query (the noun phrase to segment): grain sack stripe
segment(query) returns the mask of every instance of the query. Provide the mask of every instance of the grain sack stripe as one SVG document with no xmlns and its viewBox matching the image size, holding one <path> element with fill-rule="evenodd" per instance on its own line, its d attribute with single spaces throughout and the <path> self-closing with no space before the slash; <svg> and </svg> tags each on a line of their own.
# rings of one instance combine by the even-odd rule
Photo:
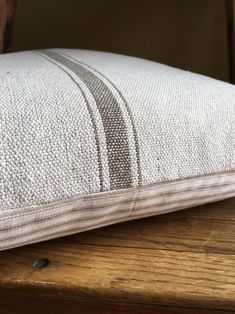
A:
<svg viewBox="0 0 235 314">
<path fill-rule="evenodd" d="M 36 54 L 39 55 L 55 65 L 68 75 L 68 76 L 78 87 L 84 99 L 92 124 L 93 129 L 94 131 L 96 147 L 97 152 L 98 166 L 99 175 L 100 185 L 100 191 L 103 192 L 104 190 L 104 188 L 103 169 L 101 157 L 101 153 L 98 134 L 98 129 L 96 125 L 95 119 L 91 108 L 84 92 L 80 85 L 78 84 L 70 74 L 70 73 L 66 71 L 66 70 L 49 58 L 45 56 L 45 55 L 35 51 L 32 51 Z"/>
<path fill-rule="evenodd" d="M 125 122 L 121 110 L 117 101 L 105 83 L 91 71 L 83 66 L 65 57 L 54 52 L 46 50 L 42 52 L 47 56 L 60 63 L 66 67 L 79 77 L 78 78 L 82 80 L 90 91 L 94 98 L 101 117 L 106 137 L 106 141 L 108 156 L 110 183 L 111 189 L 120 189 L 132 187 L 131 164 L 130 150 L 129 146 L 127 132 Z"/>
<path fill-rule="evenodd" d="M 63 52 L 59 51 L 59 54 L 63 55 L 69 58 L 75 62 L 79 64 L 83 65 L 88 68 L 95 72 L 105 79 L 117 92 L 122 100 L 128 113 L 131 123 L 134 137 L 135 146 L 137 163 L 138 181 L 138 185 L 141 185 L 142 181 L 141 169 L 140 162 L 140 151 L 138 139 L 137 132 L 135 125 L 133 116 L 128 104 L 125 98 L 120 90 L 104 75 L 96 69 L 89 65 L 79 60 L 77 60 L 69 55 Z"/>
</svg>

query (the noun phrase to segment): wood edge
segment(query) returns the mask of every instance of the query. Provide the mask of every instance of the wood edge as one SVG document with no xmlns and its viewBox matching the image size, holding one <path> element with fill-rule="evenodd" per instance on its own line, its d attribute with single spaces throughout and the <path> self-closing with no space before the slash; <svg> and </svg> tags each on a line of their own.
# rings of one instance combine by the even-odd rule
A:
<svg viewBox="0 0 235 314">
<path fill-rule="evenodd" d="M 121 308 L 125 313 L 133 313 L 133 311 L 138 309 L 138 313 L 144 314 L 151 313 L 155 314 L 159 313 L 164 314 L 188 313 L 195 314 L 203 314 L 212 313 L 216 314 L 229 313 L 234 313 L 233 309 L 221 306 L 211 306 L 208 303 L 198 302 L 198 304 L 186 304 L 178 302 L 170 303 L 156 302 L 139 302 L 136 300 L 127 300 L 115 299 L 97 298 L 92 295 L 88 298 L 80 296 L 72 296 L 64 295 L 63 291 L 62 289 L 57 296 L 48 294 L 40 294 L 39 291 L 33 291 L 36 293 L 28 293 L 24 291 L 8 289 L 3 289 L 5 290 L 0 289 L 1 296 L 0 301 L 0 305 L 3 309 L 9 306 L 11 308 L 15 303 L 17 310 L 19 305 L 27 304 L 27 314 L 31 308 L 34 309 L 34 313 L 38 313 L 36 309 L 41 305 L 42 306 L 52 302 L 52 308 L 61 309 L 63 313 L 68 310 L 68 304 L 73 308 L 82 308 L 87 313 L 94 313 L 94 309 L 101 313 L 107 313 L 103 310 L 109 309 L 108 314 L 111 309 L 113 314 L 120 312 Z M 67 303 L 64 309 L 63 303 Z M 36 307 L 34 302 L 38 303 Z M 38 309 L 40 314 L 42 312 Z M 8 313 L 7 311 L 2 313 Z"/>
<path fill-rule="evenodd" d="M 186 310 L 194 310 L 199 312 L 205 310 L 211 313 L 223 311 L 223 313 L 234 313 L 235 305 L 235 300 L 223 300 L 217 303 L 217 299 L 208 297 L 202 298 L 195 295 L 193 298 L 184 297 L 182 298 L 172 294 L 167 295 L 167 299 L 162 294 L 157 297 L 146 294 L 139 295 L 135 292 L 119 291 L 116 293 L 110 292 L 108 288 L 103 290 L 85 289 L 82 287 L 77 287 L 59 286 L 55 284 L 45 285 L 44 282 L 37 282 L 37 284 L 33 285 L 28 282 L 22 281 L 16 282 L 12 282 L 10 285 L 5 283 L 0 284 L 0 301 L 4 294 L 6 299 L 9 296 L 12 300 L 17 297 L 24 298 L 35 298 L 43 300 L 65 300 L 77 303 L 82 302 L 86 303 L 92 301 L 98 304 L 107 303 L 111 305 L 120 304 L 120 303 L 127 306 L 136 305 L 140 307 L 147 305 L 153 307 L 168 308 Z"/>
<path fill-rule="evenodd" d="M 235 0 L 226 0 L 225 5 L 226 3 L 226 10 L 227 30 L 228 50 L 229 58 L 229 72 L 230 82 L 235 85 Z"/>
<path fill-rule="evenodd" d="M 5 53 L 10 51 L 10 46 L 13 28 L 15 17 L 17 0 L 0 0 L 0 53 Z"/>
</svg>

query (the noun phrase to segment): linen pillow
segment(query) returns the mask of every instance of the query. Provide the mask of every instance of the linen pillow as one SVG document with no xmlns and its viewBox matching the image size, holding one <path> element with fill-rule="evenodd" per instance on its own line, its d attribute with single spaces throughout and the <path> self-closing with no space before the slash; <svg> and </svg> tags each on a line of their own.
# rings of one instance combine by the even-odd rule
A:
<svg viewBox="0 0 235 314">
<path fill-rule="evenodd" d="M 15 53 L 0 56 L 0 250 L 75 233 L 123 221 L 164 213 L 235 196 L 235 86 L 217 80 L 137 58 L 101 52 L 67 49 L 53 49 Z"/>
</svg>

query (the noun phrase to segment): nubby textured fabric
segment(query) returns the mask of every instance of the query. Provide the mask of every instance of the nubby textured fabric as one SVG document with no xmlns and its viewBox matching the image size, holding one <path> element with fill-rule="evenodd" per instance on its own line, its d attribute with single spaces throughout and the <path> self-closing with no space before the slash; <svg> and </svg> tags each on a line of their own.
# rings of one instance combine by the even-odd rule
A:
<svg viewBox="0 0 235 314">
<path fill-rule="evenodd" d="M 123 221 L 164 213 L 235 196 L 235 86 L 207 77 L 137 58 L 102 52 L 68 49 L 51 49 L 47 50 L 13 53 L 0 56 L 0 250 L 75 233 Z"/>
</svg>

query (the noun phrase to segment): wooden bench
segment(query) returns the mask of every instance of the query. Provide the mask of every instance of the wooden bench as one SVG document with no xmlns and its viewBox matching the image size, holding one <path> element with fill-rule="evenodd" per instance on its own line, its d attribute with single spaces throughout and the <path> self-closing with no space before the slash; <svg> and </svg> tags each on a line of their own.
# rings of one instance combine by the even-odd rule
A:
<svg viewBox="0 0 235 314">
<path fill-rule="evenodd" d="M 161 313 L 165 314 L 186 313 L 204 314 L 209 313 L 235 313 L 235 198 L 223 201 L 169 214 L 116 225 L 60 239 L 0 252 L 0 314 L 43 313 L 100 313 L 104 314 L 127 313 Z M 15 9 L 15 0 L 0 0 L 0 51 L 9 52 L 10 37 Z M 230 40 L 231 70 L 231 81 L 234 82 L 233 15 L 234 10 L 233 1 L 227 1 L 228 13 L 228 25 Z M 48 258 L 49 264 L 41 268 L 35 267 L 39 258 Z"/>
<path fill-rule="evenodd" d="M 161 313 L 165 314 L 186 313 L 235 313 L 235 198 L 223 201 L 169 214 L 116 225 L 60 239 L 0 252 L 0 313 L 69 313 L 100 313 L 104 314 L 113 313 Z M 35 268 L 33 265 L 36 259 L 41 257 L 49 259 L 49 264 L 43 268 Z"/>
</svg>

